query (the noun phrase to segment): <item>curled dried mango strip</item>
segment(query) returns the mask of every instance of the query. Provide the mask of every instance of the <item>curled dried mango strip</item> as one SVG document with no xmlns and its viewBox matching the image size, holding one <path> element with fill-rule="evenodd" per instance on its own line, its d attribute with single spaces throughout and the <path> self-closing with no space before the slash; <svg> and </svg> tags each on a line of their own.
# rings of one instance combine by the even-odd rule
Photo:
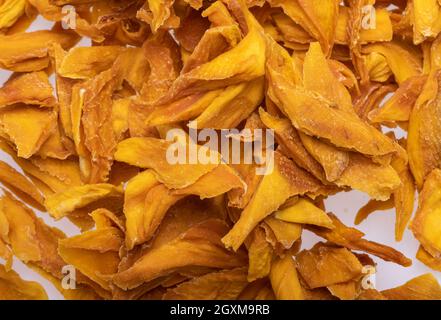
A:
<svg viewBox="0 0 441 320">
<path fill-rule="evenodd" d="M 385 297 L 391 300 L 441 300 L 441 288 L 438 282 L 435 277 L 431 274 L 425 274 L 410 280 L 401 286 L 391 289 L 385 290 L 381 292 Z"/>
</svg>

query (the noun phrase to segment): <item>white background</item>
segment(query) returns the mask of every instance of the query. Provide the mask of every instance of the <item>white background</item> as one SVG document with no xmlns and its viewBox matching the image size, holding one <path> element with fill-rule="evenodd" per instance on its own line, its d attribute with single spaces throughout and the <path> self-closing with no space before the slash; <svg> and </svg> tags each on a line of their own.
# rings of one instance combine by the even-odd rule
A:
<svg viewBox="0 0 441 320">
<path fill-rule="evenodd" d="M 415 257 L 419 244 L 413 236 L 410 230 L 406 230 L 402 241 L 397 243 L 394 239 L 395 213 L 394 210 L 388 210 L 375 212 L 370 216 L 360 225 L 356 227 L 366 234 L 366 239 L 374 241 L 391 246 L 404 254 L 413 260 L 413 265 L 407 268 L 373 257 L 377 264 L 377 272 L 375 279 L 377 289 L 381 290 L 401 285 L 412 278 L 431 271 L 441 282 L 441 274 L 427 267 L 418 261 Z M 353 226 L 354 219 L 359 208 L 369 200 L 368 196 L 356 191 L 346 192 L 342 192 L 329 198 L 326 202 L 326 209 L 330 212 L 334 212 L 347 226 Z M 62 295 L 56 290 L 52 284 L 28 268 L 22 263 L 18 259 L 14 258 L 14 262 L 13 269 L 17 271 L 23 279 L 36 281 L 40 283 L 45 287 L 50 299 L 63 299 Z M 66 219 L 55 221 L 46 213 L 37 212 L 37 215 L 42 218 L 49 225 L 57 227 L 64 231 L 69 237 L 79 232 L 80 230 Z M 311 247 L 318 241 L 324 241 L 308 231 L 304 231 L 303 236 L 303 248 L 307 249 Z M 44 29 L 49 29 L 52 24 L 39 17 L 30 28 L 29 31 Z M 7 154 L 0 152 L 0 159 L 7 162 L 12 165 L 18 170 L 22 172 L 15 164 Z M 11 73 L 0 69 L 0 84 L 7 80 Z M 83 46 L 88 46 L 91 42 L 84 40 L 78 45 Z M 397 136 L 402 136 L 403 132 L 397 132 Z"/>
</svg>

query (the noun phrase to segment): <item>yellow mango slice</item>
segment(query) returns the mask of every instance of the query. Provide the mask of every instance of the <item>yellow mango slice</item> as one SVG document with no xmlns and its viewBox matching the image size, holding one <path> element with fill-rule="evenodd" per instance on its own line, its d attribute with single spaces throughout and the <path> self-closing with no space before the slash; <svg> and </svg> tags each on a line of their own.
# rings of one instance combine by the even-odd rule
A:
<svg viewBox="0 0 441 320">
<path fill-rule="evenodd" d="M 42 106 L 53 106 L 56 102 L 53 94 L 53 90 L 49 82 L 47 74 L 43 72 L 33 72 L 31 73 L 26 73 L 13 78 L 6 82 L 2 88 L 0 88 L 0 108 L 18 103 L 37 105 Z"/>
<path fill-rule="evenodd" d="M 272 264 L 271 268 L 270 277 L 271 285 L 275 295 L 278 300 L 304 300 L 304 293 L 301 285 L 299 279 L 294 260 L 291 256 L 287 255 L 283 258 L 277 258 Z"/>
<path fill-rule="evenodd" d="M 222 240 L 226 246 L 237 250 L 255 226 L 266 217 L 276 210 L 289 198 L 295 195 L 299 195 L 318 190 L 320 183 L 306 172 L 301 169 L 288 159 L 277 152 L 275 154 L 274 169 L 271 173 L 264 176 L 252 198 L 242 213 L 239 220 L 230 231 Z"/>
<path fill-rule="evenodd" d="M 298 267 L 298 270 L 310 289 L 332 285 L 352 280 L 362 275 L 362 265 L 354 254 L 345 248 L 341 248 L 329 246 L 322 243 L 317 243 L 312 249 L 303 251 L 296 255 L 296 263 Z"/>
<path fill-rule="evenodd" d="M 298 199 L 293 205 L 278 211 L 274 214 L 276 218 L 287 222 L 302 224 L 310 224 L 319 226 L 330 229 L 334 228 L 332 221 L 325 212 L 320 209 L 313 204 L 309 201 L 305 199 Z"/>
<path fill-rule="evenodd" d="M 49 109 L 44 109 L 22 106 L 17 107 L 3 108 L 0 112 L 0 135 L 16 145 L 18 157 L 28 158 L 35 154 L 56 128 L 56 113 Z"/>
<path fill-rule="evenodd" d="M 261 228 L 257 226 L 251 234 L 248 246 L 248 255 L 249 261 L 248 274 L 247 278 L 249 282 L 268 276 L 270 272 L 273 255 L 273 249 L 270 243 L 266 239 L 265 231 Z"/>
<path fill-rule="evenodd" d="M 438 282 L 435 277 L 431 274 L 425 274 L 414 278 L 410 280 L 401 286 L 394 288 L 382 291 L 381 293 L 387 298 L 391 300 L 441 300 L 441 288 Z"/>
<path fill-rule="evenodd" d="M 419 195 L 419 203 L 417 211 L 411 225 L 411 229 L 426 251 L 435 257 L 441 257 L 441 244 L 438 229 L 440 222 L 440 215 L 441 213 L 437 204 L 440 196 L 441 170 L 435 168 L 427 177 L 424 183 L 424 185 Z"/>
<path fill-rule="evenodd" d="M 11 270 L 9 271 L 5 270 L 4 266 L 0 265 L 0 300 L 47 300 L 48 298 L 47 294 L 42 286 L 36 282 L 23 280 L 16 272 Z"/>
</svg>

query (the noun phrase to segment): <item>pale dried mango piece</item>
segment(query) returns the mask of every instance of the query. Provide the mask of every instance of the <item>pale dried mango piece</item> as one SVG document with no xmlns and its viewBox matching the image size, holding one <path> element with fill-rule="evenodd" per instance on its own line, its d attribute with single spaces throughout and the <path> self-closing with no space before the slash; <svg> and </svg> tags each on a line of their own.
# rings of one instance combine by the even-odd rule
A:
<svg viewBox="0 0 441 320">
<path fill-rule="evenodd" d="M 350 162 L 350 157 L 349 153 L 336 147 L 321 140 L 305 134 L 299 131 L 299 136 L 302 143 L 304 147 L 307 151 L 322 167 L 325 173 L 327 181 L 333 182 L 341 177 L 342 173 L 346 170 Z"/>
<path fill-rule="evenodd" d="M 103 71 L 110 69 L 116 59 L 116 58 L 126 49 L 120 46 L 96 46 L 92 47 L 77 47 L 73 48 L 66 53 L 59 66 L 57 69 L 58 74 L 63 77 L 73 79 L 89 79 L 94 77 Z"/>
<path fill-rule="evenodd" d="M 81 177 L 80 170 L 77 161 L 68 159 L 63 160 L 48 158 L 33 157 L 28 160 L 43 173 L 41 174 L 46 174 L 56 178 L 60 181 L 67 186 L 79 186 L 83 184 Z"/>
<path fill-rule="evenodd" d="M 413 27 L 414 35 L 413 40 L 415 45 L 419 44 L 428 38 L 434 38 L 438 35 L 441 30 L 441 24 L 439 21 L 441 18 L 441 7 L 440 3 L 436 0 L 414 0 L 411 5 L 412 5 L 413 21 Z"/>
<path fill-rule="evenodd" d="M 329 286 L 353 280 L 362 275 L 362 265 L 354 254 L 345 248 L 334 247 L 326 245 L 322 243 L 317 243 L 312 249 L 303 251 L 296 255 L 296 262 L 299 273 L 305 281 L 309 288 L 313 289 L 316 288 Z"/>
<path fill-rule="evenodd" d="M 226 250 L 220 241 L 221 237 L 227 230 L 226 226 L 222 221 L 212 219 L 198 224 L 188 230 L 176 239 L 159 246 L 148 251 L 126 270 L 118 273 L 113 278 L 113 282 L 119 287 L 125 290 L 135 288 L 146 282 L 162 277 L 182 268 L 193 266 L 227 269 L 239 267 L 244 264 L 243 256 L 238 254 L 234 254 Z"/>
<path fill-rule="evenodd" d="M 277 142 L 283 147 L 282 151 L 284 151 L 287 156 L 293 159 L 296 164 L 313 174 L 317 178 L 322 181 L 324 181 L 324 172 L 319 163 L 307 150 L 302 142 L 300 135 L 292 125 L 289 120 L 275 117 L 266 112 L 261 108 L 259 108 L 259 114 L 262 121 L 266 126 L 274 131 Z M 329 177 L 327 177 L 328 181 Z"/>
<path fill-rule="evenodd" d="M 298 167 L 291 161 L 277 152 L 275 152 L 273 171 L 263 177 L 254 195 L 242 213 L 239 220 L 230 231 L 222 240 L 226 247 L 230 247 L 237 251 L 248 235 L 257 224 L 277 209 L 290 197 L 316 191 L 320 188 L 320 182 L 312 176 Z"/>
<path fill-rule="evenodd" d="M 319 44 L 317 43 L 311 43 L 308 51 L 305 56 L 303 68 L 303 84 L 306 89 L 317 93 L 325 98 L 335 104 L 336 108 L 346 111 L 350 113 L 354 113 L 351 97 L 349 93 L 343 84 L 339 82 L 332 72 Z M 317 74 L 321 75 L 319 79 L 317 79 Z"/>
<path fill-rule="evenodd" d="M 356 281 L 347 281 L 349 282 L 340 283 L 327 286 L 327 288 L 331 293 L 332 295 L 337 297 L 341 300 L 356 300 L 361 292 L 360 284 Z"/>
<path fill-rule="evenodd" d="M 165 300 L 191 300 L 195 299 L 200 300 L 231 300 L 236 299 L 243 290 L 248 284 L 246 276 L 246 268 L 235 268 L 237 269 L 219 271 L 198 277 L 178 285 L 177 287 L 168 289 L 163 298 Z"/>
<path fill-rule="evenodd" d="M 390 14 L 386 9 L 380 8 L 375 8 L 375 28 L 361 28 L 359 35 L 359 43 L 365 44 L 375 42 L 391 41 L 393 37 L 393 29 L 392 20 Z M 351 41 L 347 32 L 350 16 L 349 12 L 348 7 L 342 6 L 339 8 L 339 12 L 338 19 L 335 34 L 335 43 L 340 44 L 347 45 Z"/>
<path fill-rule="evenodd" d="M 264 78 L 261 77 L 251 81 L 228 87 L 213 100 L 209 105 L 195 120 L 200 128 L 224 129 L 237 127 L 241 122 L 251 115 L 252 112 L 258 107 L 262 100 L 264 95 Z"/>
<path fill-rule="evenodd" d="M 302 225 L 294 223 L 290 223 L 277 219 L 271 216 L 264 219 L 264 224 L 268 226 L 271 230 L 275 237 L 277 244 L 272 243 L 272 244 L 277 250 L 277 245 L 280 244 L 283 249 L 291 249 L 295 242 L 301 238 L 302 232 Z"/>
<path fill-rule="evenodd" d="M 426 76 L 419 76 L 415 77 L 412 77 L 403 82 L 391 98 L 380 108 L 372 110 L 369 114 L 368 117 L 371 122 L 376 123 L 405 122 L 409 120 L 412 110 L 419 96 L 426 81 Z"/>
<path fill-rule="evenodd" d="M 114 156 L 116 160 L 143 168 L 150 168 L 154 170 L 157 175 L 158 180 L 165 184 L 168 188 L 184 188 L 194 183 L 205 174 L 215 169 L 220 161 L 220 154 L 216 155 L 217 162 L 205 164 L 200 163 L 192 164 L 188 162 L 180 165 L 172 164 L 167 161 L 167 157 L 168 151 L 174 152 L 178 148 L 183 148 L 184 152 L 188 145 L 178 141 L 170 142 L 159 139 L 145 137 L 147 138 L 129 138 L 119 143 Z M 194 145 L 198 152 L 206 151 L 206 147 L 198 146 Z"/>
<path fill-rule="evenodd" d="M 247 34 L 234 48 L 197 67 L 179 76 L 170 88 L 169 92 L 163 97 L 156 102 L 162 104 L 197 92 L 216 89 L 258 78 L 264 75 L 265 53 L 265 41 L 262 29 L 253 16 L 246 7 L 243 1 L 231 1 L 232 10 L 237 10 L 246 25 Z M 230 62 L 235 60 L 235 64 Z"/>
<path fill-rule="evenodd" d="M 327 229 L 309 225 L 305 225 L 305 228 L 313 232 L 319 236 L 335 244 L 351 250 L 363 251 L 376 256 L 386 261 L 391 261 L 404 266 L 410 266 L 413 262 L 398 251 L 390 247 L 374 242 L 363 239 L 364 235 L 363 233 L 356 229 L 345 226 L 333 213 L 327 213 L 332 220 L 335 227 L 334 229 Z"/>
<path fill-rule="evenodd" d="M 392 160 L 391 164 L 398 174 L 401 180 L 401 185 L 394 192 L 393 196 L 396 213 L 395 234 L 395 241 L 401 241 L 405 230 L 409 222 L 414 211 L 415 194 L 416 188 L 415 181 L 411 173 L 408 163 L 404 163 L 398 158 Z M 398 142 L 404 147 L 406 147 L 406 141 L 402 139 Z"/>
<path fill-rule="evenodd" d="M 273 262 L 271 266 L 270 279 L 272 288 L 277 299 L 280 300 L 304 300 L 304 292 L 299 280 L 297 271 L 296 266 L 294 260 L 290 255 L 287 255 L 283 258 L 277 258 Z"/>
<path fill-rule="evenodd" d="M 388 300 L 441 300 L 441 288 L 437 280 L 433 275 L 428 273 L 417 277 L 410 280 L 401 286 L 387 290 L 381 291 L 381 294 L 385 296 Z"/>
<path fill-rule="evenodd" d="M 112 121 L 112 94 L 119 85 L 121 79 L 121 75 L 118 68 L 112 69 L 103 72 L 94 78 L 86 82 L 82 87 L 84 91 L 83 98 L 83 104 L 81 110 L 81 121 L 84 132 L 84 145 L 89 150 L 91 163 L 90 172 L 87 180 L 91 183 L 96 183 L 105 182 L 108 178 L 113 158 L 113 154 L 117 143 Z"/>
<path fill-rule="evenodd" d="M 180 189 L 173 190 L 171 194 L 178 195 L 198 195 L 202 199 L 209 198 L 213 198 L 228 192 L 233 189 L 240 189 L 245 190 L 247 187 L 245 183 L 235 171 L 229 165 L 222 163 L 210 172 L 207 173 L 200 178 L 193 184 L 187 187 Z"/>
<path fill-rule="evenodd" d="M 385 56 L 379 53 L 375 52 L 371 52 L 365 56 L 365 63 L 368 74 L 369 72 L 369 77 L 371 81 L 380 82 L 386 82 L 393 75 L 392 71 L 389 66 L 388 62 Z"/>
<path fill-rule="evenodd" d="M 154 126 L 179 122 L 180 121 L 190 120 L 202 114 L 210 105 L 223 91 L 221 90 L 212 90 L 212 91 L 190 95 L 172 102 L 173 103 L 158 106 L 153 109 L 146 118 L 145 124 L 149 126 Z"/>
<path fill-rule="evenodd" d="M 15 271 L 11 270 L 5 270 L 4 266 L 0 265 L 0 300 L 47 300 L 48 298 L 47 294 L 42 286 L 36 282 L 28 281 L 23 280 Z"/>
<path fill-rule="evenodd" d="M 434 72 L 429 75 L 426 83 L 410 115 L 407 146 L 410 167 L 418 188 L 421 189 L 425 178 L 432 170 L 439 167 L 439 160 L 441 157 L 441 119 L 440 115 L 441 109 L 441 99 L 440 95 L 441 91 L 441 72 Z"/>
<path fill-rule="evenodd" d="M 0 56 L 0 66 L 5 69 L 20 72 L 38 71 L 47 67 L 49 63 L 48 50 L 52 43 L 58 43 L 64 48 L 68 48 L 74 45 L 78 40 L 78 36 L 72 31 L 43 30 L 27 33 L 19 33 L 11 35 L 0 35 L 0 42 L 2 49 Z"/>
<path fill-rule="evenodd" d="M 13 106 L 15 107 L 3 108 L 0 112 L 0 135 L 16 145 L 18 157 L 28 158 L 35 154 L 56 128 L 56 114 L 53 110 L 33 107 L 21 106 Z"/>
<path fill-rule="evenodd" d="M 249 261 L 248 274 L 247 276 L 248 282 L 251 282 L 269 275 L 271 267 L 273 256 L 273 249 L 270 243 L 266 239 L 265 231 L 261 227 L 256 227 L 250 235 L 248 242 L 248 257 Z"/>
<path fill-rule="evenodd" d="M 314 93 L 297 86 L 293 85 L 292 80 L 288 79 L 283 73 L 283 67 L 275 65 L 267 65 L 267 73 L 270 82 L 269 89 L 269 96 L 280 107 L 283 112 L 287 114 L 295 127 L 306 134 L 323 138 L 337 146 L 358 151 L 367 155 L 378 156 L 386 155 L 396 152 L 396 147 L 392 141 L 374 128 L 363 121 L 355 115 L 343 110 L 335 108 L 333 103 Z"/>
<path fill-rule="evenodd" d="M 25 13 L 26 1 L 24 0 L 7 0 L 3 1 L 0 7 L 0 29 L 7 28 L 13 26 L 16 21 Z"/>
<path fill-rule="evenodd" d="M 120 260 L 118 251 L 123 244 L 123 235 L 119 229 L 112 227 L 108 227 L 97 230 L 89 231 L 77 236 L 60 240 L 58 250 L 60 255 L 66 263 L 71 264 L 87 277 L 101 286 L 104 290 L 110 290 L 109 280 L 104 276 L 116 273 Z"/>
<path fill-rule="evenodd" d="M 334 228 L 332 221 L 324 211 L 317 207 L 311 202 L 308 200 L 301 198 L 291 206 L 279 210 L 274 214 L 276 219 L 282 220 L 288 222 L 300 224 L 309 224 L 331 229 Z"/>
<path fill-rule="evenodd" d="M 366 219 L 368 218 L 368 216 L 377 211 L 381 211 L 388 210 L 394 208 L 394 200 L 392 196 L 390 199 L 383 201 L 371 199 L 363 206 L 358 211 L 354 221 L 354 225 L 358 225 Z"/>
<path fill-rule="evenodd" d="M 417 211 L 411 224 L 411 229 L 416 237 L 424 248 L 428 252 L 435 257 L 441 257 L 441 240 L 438 228 L 440 224 L 441 212 L 438 204 L 441 194 L 441 170 L 435 168 L 427 177 L 424 183 L 424 185 L 419 195 L 419 203 Z"/>
<path fill-rule="evenodd" d="M 159 28 L 164 27 L 178 27 L 180 21 L 178 17 L 174 14 L 173 6 L 174 0 L 168 0 L 164 1 L 156 0 L 147 0 L 142 8 L 138 11 L 136 15 L 139 20 L 147 22 L 150 25 L 152 32 L 156 32 Z"/>
<path fill-rule="evenodd" d="M 371 44 L 363 47 L 363 53 L 366 54 L 377 52 L 385 57 L 390 68 L 395 77 L 396 82 L 400 84 L 412 77 L 422 75 L 422 60 L 417 50 L 401 42 L 395 41 Z"/>
<path fill-rule="evenodd" d="M 420 245 L 416 255 L 416 258 L 427 266 L 434 270 L 439 271 L 441 271 L 441 259 L 433 256 L 428 252 L 426 251 L 422 245 Z"/>
<path fill-rule="evenodd" d="M 56 101 L 53 95 L 53 89 L 49 82 L 48 75 L 44 72 L 33 72 L 31 73 L 26 73 L 12 78 L 3 85 L 0 89 L 0 108 L 18 103 L 22 103 L 27 104 L 43 106 L 55 106 Z"/>
<path fill-rule="evenodd" d="M 370 159 L 362 155 L 354 153 L 349 153 L 349 163 L 347 167 L 335 182 L 339 186 L 348 186 L 366 193 L 371 197 L 377 200 L 387 200 L 390 196 L 401 184 L 401 180 L 397 173 L 391 165 L 383 165 L 375 163 Z"/>
<path fill-rule="evenodd" d="M 116 186 L 109 184 L 90 184 L 88 185 L 72 187 L 60 192 L 54 194 L 46 198 L 45 205 L 48 211 L 55 219 L 59 219 L 67 215 L 75 210 L 86 206 L 98 201 L 102 201 L 111 202 L 112 200 L 118 202 L 122 200 L 123 194 L 123 190 L 122 186 Z"/>
</svg>

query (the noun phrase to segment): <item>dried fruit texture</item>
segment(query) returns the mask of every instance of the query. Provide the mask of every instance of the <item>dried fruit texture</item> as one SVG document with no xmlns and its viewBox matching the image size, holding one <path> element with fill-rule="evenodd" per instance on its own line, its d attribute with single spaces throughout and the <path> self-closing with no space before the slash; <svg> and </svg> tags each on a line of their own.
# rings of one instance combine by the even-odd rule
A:
<svg viewBox="0 0 441 320">
<path fill-rule="evenodd" d="M 432 269 L 441 271 L 441 245 L 439 241 L 438 192 L 441 188 L 439 98 L 441 67 L 441 0 L 217 0 L 135 0 L 119 1 L 53 0 L 0 0 L 0 67 L 12 73 L 0 88 L 0 149 L 11 157 L 0 161 L 0 182 L 4 194 L 0 199 L 0 299 L 27 298 L 48 298 L 38 285 L 21 280 L 12 270 L 16 258 L 52 283 L 66 299 L 280 299 L 333 300 L 439 299 L 439 286 L 430 275 L 421 276 L 400 287 L 381 292 L 364 288 L 364 267 L 377 265 L 366 253 L 405 267 L 413 262 L 391 247 L 366 240 L 363 233 L 342 223 L 337 216 L 326 211 L 327 200 L 337 193 L 358 189 L 370 198 L 355 216 L 356 225 L 376 211 L 395 208 L 395 239 L 400 242 L 414 211 L 415 191 L 419 193 L 419 207 L 410 228 L 420 244 L 416 258 Z M 61 284 L 63 267 L 68 264 L 77 268 L 77 290 L 65 290 Z M 49 224 L 65 217 L 81 230 L 68 236 Z M 306 251 L 302 244 L 303 230 L 311 231 L 329 242 L 316 244 Z M 248 137 L 227 133 L 226 128 L 242 134 L 251 129 L 253 163 L 246 157 Z M 54 25 L 38 32 L 29 26 L 40 16 Z M 383 127 L 403 129 L 400 139 Z M 257 129 L 275 134 L 260 141 Z M 225 134 L 233 143 L 223 146 Z"/>
<path fill-rule="evenodd" d="M 275 154 L 273 172 L 263 177 L 253 197 L 243 211 L 238 221 L 231 230 L 222 240 L 226 246 L 237 250 L 255 226 L 261 221 L 276 210 L 289 198 L 296 195 L 302 195 L 308 192 L 316 192 L 320 187 L 319 181 L 300 168 L 287 158 L 277 152 Z"/>
<path fill-rule="evenodd" d="M 242 268 L 235 269 L 222 271 L 207 274 L 180 284 L 175 288 L 168 289 L 162 298 L 165 300 L 229 300 L 236 299 L 248 284 L 246 276 L 246 269 Z"/>
<path fill-rule="evenodd" d="M 431 274 L 425 274 L 411 280 L 407 282 L 401 286 L 391 289 L 385 290 L 381 292 L 385 297 L 391 300 L 441 300 L 441 288 L 438 282 L 435 277 Z"/>
<path fill-rule="evenodd" d="M 439 258 L 441 255 L 441 244 L 439 241 L 439 233 L 437 229 L 439 222 L 439 217 L 440 213 L 438 204 L 440 195 L 441 174 L 441 170 L 435 169 L 430 174 L 424 183 L 424 186 L 420 193 L 418 209 L 412 222 L 411 228 L 415 236 L 420 242 L 426 251 L 430 253 L 433 256 Z"/>
<path fill-rule="evenodd" d="M 305 225 L 304 227 L 334 244 L 345 247 L 350 250 L 357 250 L 366 252 L 379 257 L 384 260 L 391 261 L 404 266 L 410 266 L 413 262 L 401 253 L 390 247 L 374 242 L 363 239 L 364 234 L 356 229 L 345 226 L 334 214 L 328 214 L 333 222 L 335 228 L 329 229 Z"/>
<path fill-rule="evenodd" d="M 23 74 L 9 80 L 0 90 L 0 108 L 2 107 L 19 103 L 43 106 L 55 106 L 56 101 L 53 95 L 53 90 L 46 73 L 42 72 L 32 72 Z"/>
<path fill-rule="evenodd" d="M 270 279 L 272 288 L 277 299 L 282 300 L 304 300 L 304 293 L 301 285 L 299 279 L 298 274 L 294 260 L 291 256 L 288 255 L 283 258 L 278 258 L 274 260 L 271 266 Z"/>
<path fill-rule="evenodd" d="M 1 290 L 0 299 L 3 300 L 47 300 L 48 297 L 44 289 L 41 285 L 36 282 L 28 281 L 23 280 L 15 271 L 7 271 L 4 267 L 0 265 L 0 286 Z"/>
<path fill-rule="evenodd" d="M 318 243 L 311 249 L 300 252 L 296 257 L 296 263 L 300 274 L 310 289 L 329 286 L 350 281 L 353 280 L 362 275 L 362 265 L 354 254 L 345 248 L 341 248 L 328 246 L 322 243 Z"/>
<path fill-rule="evenodd" d="M 441 73 L 438 71 L 430 74 L 410 116 L 409 123 L 409 131 L 407 145 L 410 166 L 413 175 L 417 184 L 418 188 L 422 188 L 425 177 L 434 169 L 439 167 L 439 163 L 441 148 L 439 136 L 441 132 L 440 109 L 441 111 L 440 85 Z"/>
<path fill-rule="evenodd" d="M 18 106 L 13 106 L 6 108 L 2 108 L 0 112 L 0 136 L 14 144 L 17 150 L 17 154 L 19 157 L 28 158 L 35 154 L 42 146 L 54 131 L 56 127 L 56 114 L 53 110 L 46 108 L 31 107 L 22 105 Z"/>
</svg>

